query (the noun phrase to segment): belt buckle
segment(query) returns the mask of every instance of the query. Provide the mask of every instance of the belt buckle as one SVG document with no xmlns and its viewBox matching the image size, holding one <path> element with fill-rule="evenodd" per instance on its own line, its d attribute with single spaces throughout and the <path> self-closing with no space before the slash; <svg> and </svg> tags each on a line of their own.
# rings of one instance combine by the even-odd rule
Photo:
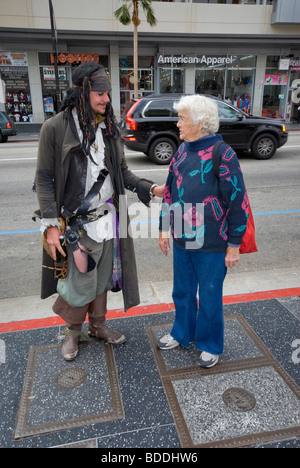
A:
<svg viewBox="0 0 300 468">
<path fill-rule="evenodd" d="M 87 213 L 87 218 L 90 220 L 97 220 L 98 216 L 96 213 L 96 212 L 92 213 Z"/>
<path fill-rule="evenodd" d="M 106 177 L 108 175 L 108 171 L 105 169 L 101 169 L 99 173 L 99 177 L 101 174 L 102 177 Z"/>
</svg>

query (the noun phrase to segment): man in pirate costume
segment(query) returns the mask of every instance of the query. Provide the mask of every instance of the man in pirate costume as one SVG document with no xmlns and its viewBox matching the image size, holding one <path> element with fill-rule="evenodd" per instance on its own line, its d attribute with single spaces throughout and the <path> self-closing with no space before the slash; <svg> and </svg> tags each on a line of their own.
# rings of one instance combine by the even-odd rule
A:
<svg viewBox="0 0 300 468">
<path fill-rule="evenodd" d="M 148 206 L 153 194 L 162 198 L 164 186 L 159 187 L 150 181 L 136 177 L 128 168 L 124 156 L 124 150 L 117 123 L 114 116 L 110 96 L 110 82 L 102 64 L 86 63 L 78 66 L 73 75 L 73 87 L 68 90 L 67 96 L 59 113 L 44 123 L 40 137 L 35 183 L 40 210 L 36 212 L 41 219 L 44 242 L 41 297 L 45 299 L 57 291 L 59 295 L 52 310 L 64 319 L 67 325 L 67 333 L 62 349 L 64 360 L 72 360 L 77 356 L 82 324 L 88 314 L 90 335 L 114 344 L 122 344 L 126 336 L 107 327 L 105 320 L 107 309 L 107 291 L 113 288 L 122 289 L 125 311 L 140 303 L 133 241 L 130 235 L 118 236 L 118 228 L 119 214 L 119 202 L 126 189 L 136 192 L 140 200 Z M 68 268 L 67 274 L 58 268 L 58 255 Z M 127 210 L 125 224 L 129 224 Z"/>
</svg>

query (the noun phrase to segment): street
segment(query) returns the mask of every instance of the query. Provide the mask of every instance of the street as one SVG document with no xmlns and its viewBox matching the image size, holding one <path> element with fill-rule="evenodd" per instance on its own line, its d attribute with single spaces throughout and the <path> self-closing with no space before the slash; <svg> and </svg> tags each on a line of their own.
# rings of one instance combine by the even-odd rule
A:
<svg viewBox="0 0 300 468">
<path fill-rule="evenodd" d="M 265 161 L 257 161 L 247 154 L 240 154 L 239 158 L 255 219 L 258 253 L 242 256 L 238 266 L 235 270 L 230 271 L 230 275 L 238 275 L 242 273 L 265 272 L 266 278 L 271 270 L 285 270 L 299 267 L 300 253 L 299 245 L 300 193 L 300 160 L 299 156 L 300 132 L 290 132 L 287 144 L 280 148 L 272 159 Z M 0 145 L 0 180 L 1 208 L 0 242 L 1 252 L 0 298 L 18 297 L 39 295 L 40 291 L 41 257 L 42 249 L 38 222 L 32 221 L 33 212 L 38 208 L 36 195 L 32 190 L 32 183 L 34 179 L 38 142 L 10 142 Z M 140 282 L 155 282 L 166 281 L 172 278 L 172 254 L 165 258 L 160 251 L 157 240 L 158 226 L 159 200 L 154 200 L 151 210 L 147 210 L 141 205 L 136 204 L 136 195 L 128 192 L 133 233 L 135 240 L 137 263 Z M 126 150 L 126 155 L 129 168 L 139 176 L 152 180 L 160 185 L 165 182 L 168 170 L 168 166 L 157 166 L 144 155 Z"/>
</svg>

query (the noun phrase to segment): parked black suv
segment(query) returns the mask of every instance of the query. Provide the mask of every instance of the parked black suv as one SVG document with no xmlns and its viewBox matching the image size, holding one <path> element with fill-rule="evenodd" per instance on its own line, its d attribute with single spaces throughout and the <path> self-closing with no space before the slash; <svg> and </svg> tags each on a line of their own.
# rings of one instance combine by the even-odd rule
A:
<svg viewBox="0 0 300 468">
<path fill-rule="evenodd" d="M 6 113 L 1 111 L 0 114 L 0 143 L 4 143 L 7 142 L 8 136 L 12 136 L 17 134 L 17 129 L 16 131 L 15 123 L 10 119 Z"/>
<path fill-rule="evenodd" d="M 173 107 L 174 102 L 179 100 L 182 94 L 165 94 L 163 95 L 152 95 L 139 99 L 133 99 L 124 110 L 121 119 L 121 131 L 127 148 L 145 153 L 153 161 L 158 164 L 168 164 L 182 141 L 179 138 L 179 131 L 176 125 L 178 120 L 177 114 Z M 219 134 L 222 134 L 224 140 L 236 150 L 251 150 L 253 157 L 262 160 L 271 158 L 275 153 L 277 149 L 285 144 L 288 136 L 283 123 L 268 119 L 248 115 L 235 107 L 213 96 L 208 96 L 216 100 L 218 105 L 220 122 Z"/>
</svg>

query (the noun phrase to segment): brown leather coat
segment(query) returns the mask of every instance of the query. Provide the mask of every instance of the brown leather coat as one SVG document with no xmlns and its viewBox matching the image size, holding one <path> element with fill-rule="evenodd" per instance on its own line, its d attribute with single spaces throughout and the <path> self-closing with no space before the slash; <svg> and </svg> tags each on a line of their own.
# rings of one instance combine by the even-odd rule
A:
<svg viewBox="0 0 300 468">
<path fill-rule="evenodd" d="M 85 186 L 87 167 L 87 157 L 81 147 L 73 118 L 70 112 L 67 110 L 58 114 L 44 123 L 41 131 L 35 180 L 36 188 L 40 210 L 35 213 L 44 218 L 56 218 L 60 216 L 61 210 L 67 198 L 74 204 L 74 208 L 78 207 L 84 199 Z M 103 134 L 105 145 L 105 164 L 110 174 L 115 193 L 116 204 L 120 195 L 125 195 L 125 188 L 137 193 L 139 199 L 148 205 L 150 198 L 150 188 L 153 182 L 136 177 L 128 168 L 124 156 L 124 150 L 121 139 L 115 140 Z M 137 273 L 134 248 L 132 239 L 129 234 L 126 238 L 121 238 L 121 248 L 124 309 L 127 310 L 132 307 L 138 305 L 140 301 L 138 287 Z M 53 276 L 53 269 L 42 268 L 42 276 L 41 299 L 48 297 L 56 292 L 56 281 Z M 53 261 L 43 249 L 43 264 L 47 266 L 53 266 Z M 71 185 L 69 174 L 72 165 L 72 171 Z M 65 192 L 67 179 L 68 181 L 68 193 Z M 72 196 L 70 197 L 70 186 Z"/>
</svg>

